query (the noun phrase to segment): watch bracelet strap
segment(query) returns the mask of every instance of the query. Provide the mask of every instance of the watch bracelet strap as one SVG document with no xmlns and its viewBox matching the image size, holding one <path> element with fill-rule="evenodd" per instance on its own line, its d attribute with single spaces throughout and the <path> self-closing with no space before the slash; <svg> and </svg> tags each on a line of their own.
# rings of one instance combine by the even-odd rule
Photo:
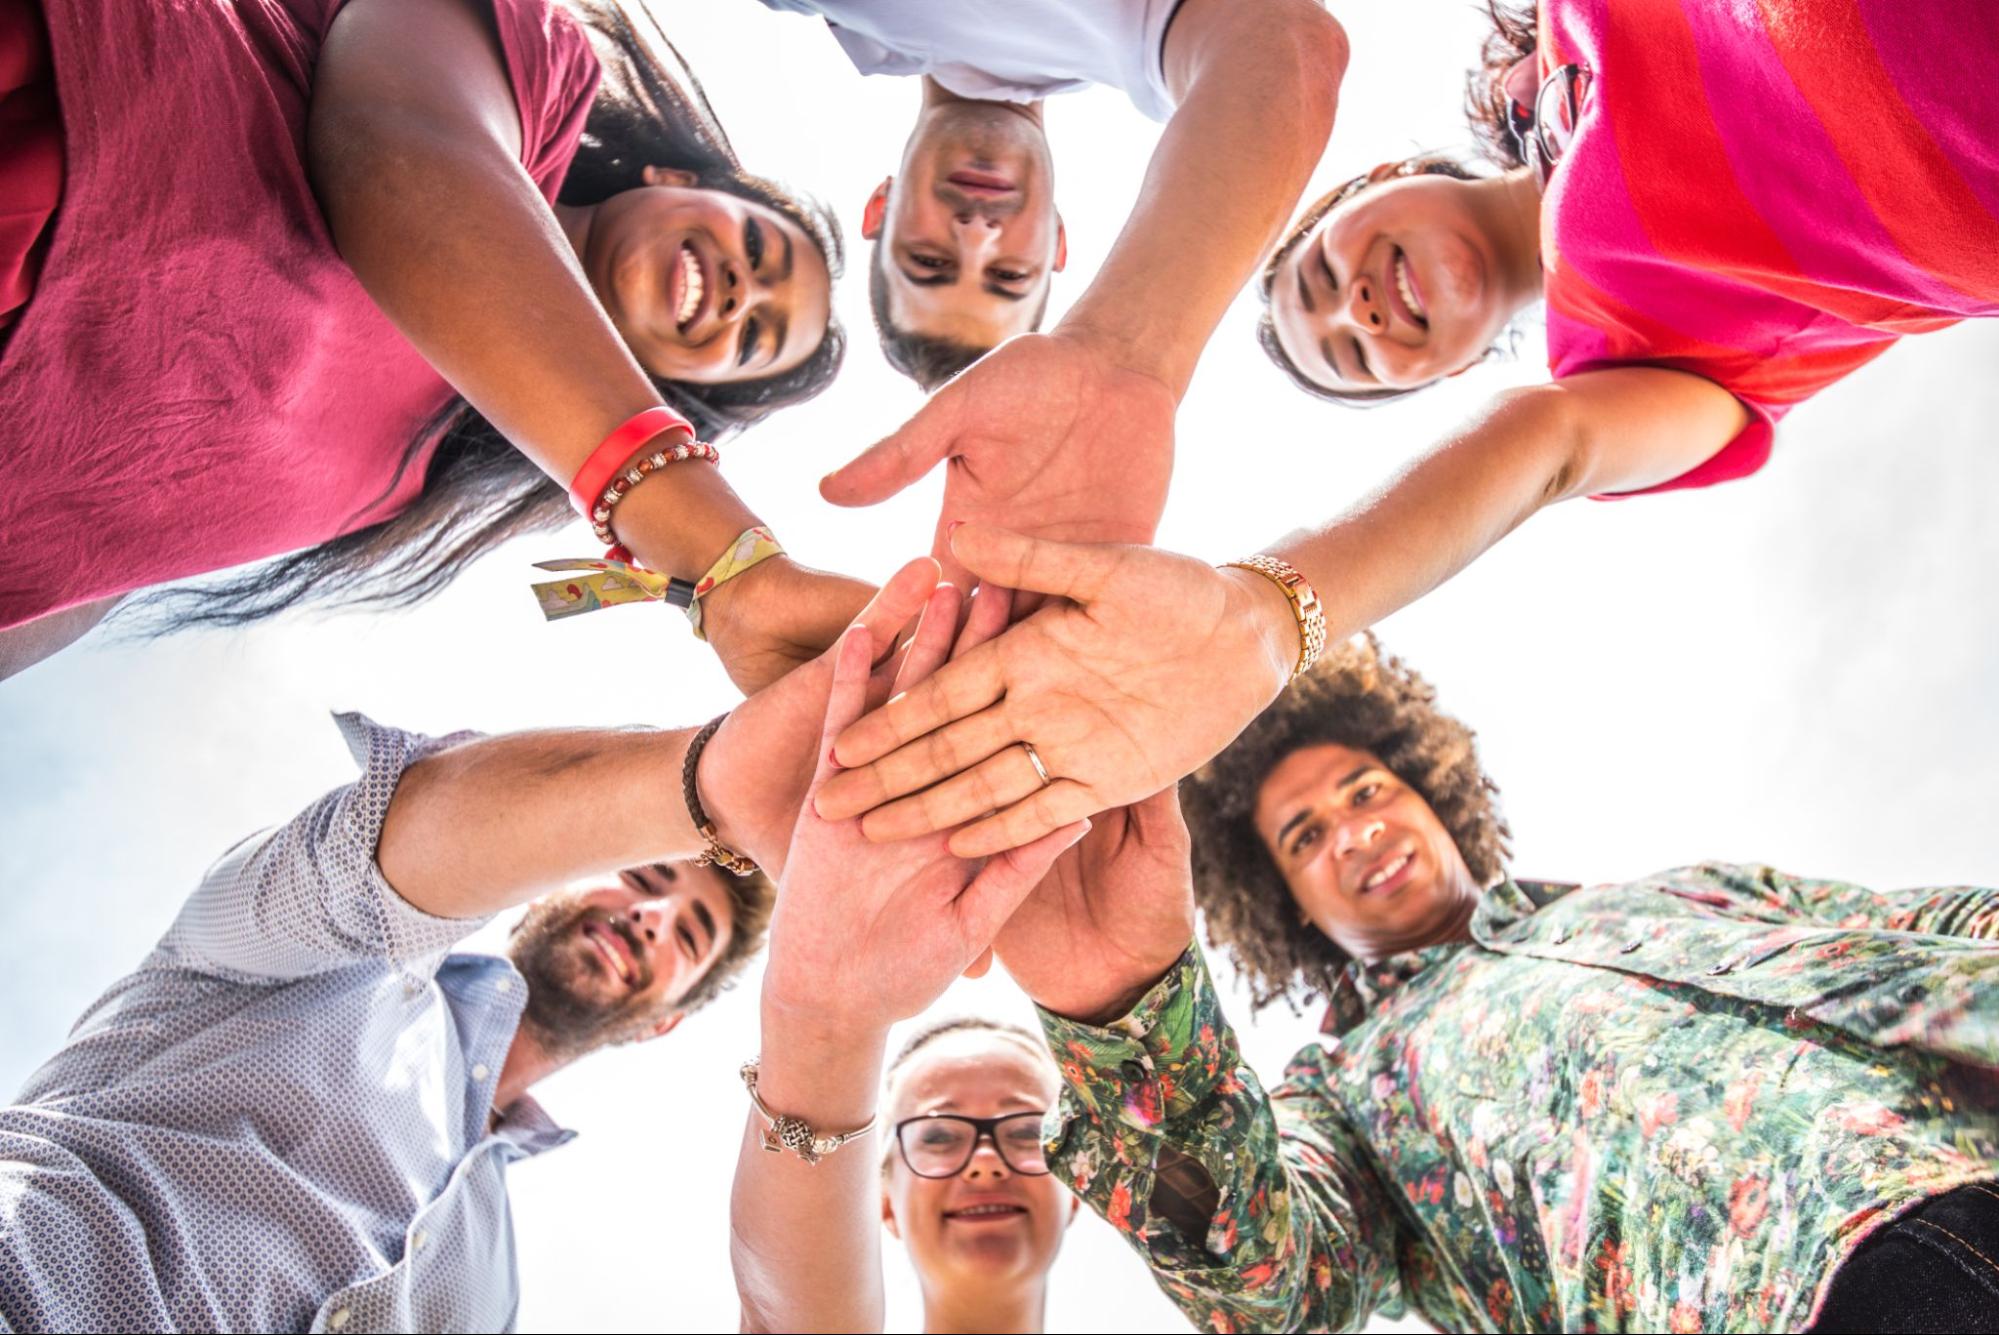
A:
<svg viewBox="0 0 1999 1335">
<path fill-rule="evenodd" d="M 1300 638 L 1299 656 L 1289 678 L 1292 682 L 1311 669 L 1323 653 L 1326 644 L 1327 632 L 1322 605 L 1313 586 L 1289 563 L 1264 553 L 1224 564 L 1224 568 L 1241 568 L 1258 574 L 1277 586 L 1290 603 Z"/>
<path fill-rule="evenodd" d="M 706 846 L 694 860 L 696 866 L 714 865 L 737 876 L 746 876 L 758 870 L 754 860 L 722 843 L 717 836 L 716 827 L 700 801 L 697 781 L 699 761 L 703 750 L 729 716 L 727 710 L 703 726 L 689 743 L 683 763 L 683 798 L 692 823 Z"/>
</svg>

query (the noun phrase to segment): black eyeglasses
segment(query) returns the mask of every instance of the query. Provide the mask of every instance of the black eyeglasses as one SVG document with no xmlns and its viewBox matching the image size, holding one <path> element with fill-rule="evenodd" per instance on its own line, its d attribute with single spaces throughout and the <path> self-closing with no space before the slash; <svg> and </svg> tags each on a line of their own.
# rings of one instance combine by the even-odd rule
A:
<svg viewBox="0 0 1999 1335">
<path fill-rule="evenodd" d="M 934 1114 L 905 1119 L 894 1126 L 898 1149 L 906 1166 L 918 1176 L 936 1179 L 955 1177 L 969 1164 L 981 1139 L 990 1140 L 1003 1163 L 1014 1172 L 1024 1175 L 1045 1175 L 1049 1173 L 1041 1136 L 1043 1113 L 1035 1110 L 993 1118 L 976 1118 L 945 1114 Z"/>
<path fill-rule="evenodd" d="M 1543 187 L 1574 136 L 1593 78 L 1592 71 L 1584 65 L 1570 64 L 1559 67 L 1540 83 L 1531 115 L 1517 101 L 1510 106 L 1509 128 L 1523 159 L 1533 168 L 1537 184 Z"/>
</svg>

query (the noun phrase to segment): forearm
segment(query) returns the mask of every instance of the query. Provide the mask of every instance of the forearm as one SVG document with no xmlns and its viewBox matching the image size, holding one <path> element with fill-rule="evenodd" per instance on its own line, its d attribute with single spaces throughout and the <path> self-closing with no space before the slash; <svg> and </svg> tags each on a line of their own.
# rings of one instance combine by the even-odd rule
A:
<svg viewBox="0 0 1999 1335">
<path fill-rule="evenodd" d="M 661 397 L 604 312 L 550 206 L 519 161 L 518 116 L 495 41 L 475 6 L 451 0 L 355 0 L 336 19 L 316 73 L 307 144 L 310 176 L 334 242 L 368 294 L 439 373 L 542 470 L 565 487 L 606 434 Z M 697 575 L 753 518 L 711 469 L 682 466 L 651 482 L 620 509 L 620 535 L 645 564 L 674 574 Z"/>
<path fill-rule="evenodd" d="M 1291 1090 L 1282 1138 L 1276 1108 L 1242 1058 L 1197 950 L 1193 950 L 1126 1020 L 1101 1028 L 1064 1023 L 1044 1014 L 1044 1025 L 1069 1083 L 1062 1105 L 1066 1120 L 1055 1158 L 1064 1180 L 1130 1240 L 1195 1325 L 1204 1329 L 1337 1329 L 1359 1324 L 1389 1269 L 1383 1248 L 1370 1244 L 1386 1205 L 1370 1197 L 1355 1145 L 1321 1087 Z"/>
<path fill-rule="evenodd" d="M 681 766 L 693 731 L 574 730 L 521 733 L 483 739 L 425 758 L 405 771 L 392 799 L 376 855 L 383 875 L 404 899 L 439 918 L 483 916 L 524 902 L 572 880 L 699 853 L 704 844 L 692 826 L 682 795 Z"/>
<path fill-rule="evenodd" d="M 763 1149 L 764 1120 L 751 1110 L 742 1141 L 731 1200 L 731 1256 L 742 1309 L 745 1331 L 879 1331 L 884 1318 L 880 1247 L 880 1131 L 860 1137 L 811 1166 L 789 1151 L 773 1153 Z M 887 1031 L 838 1032 L 821 1027 L 814 1016 L 767 1002 L 763 1014 L 759 1092 L 771 1112 L 800 1117 L 825 1134 L 859 1127 L 875 1114 Z"/>
<path fill-rule="evenodd" d="M 1563 405 L 1551 396 L 1532 390 L 1500 396 L 1485 412 L 1322 528 L 1297 532 L 1265 550 L 1295 566 L 1312 583 L 1324 606 L 1329 642 L 1336 642 L 1373 624 L 1450 579 L 1541 508 L 1565 496 L 1574 439 Z"/>
<path fill-rule="evenodd" d="M 1184 393 L 1202 349 L 1232 299 L 1252 275 L 1287 220 L 1327 145 L 1347 56 L 1344 34 L 1311 0 L 1280 0 L 1253 22 L 1236 0 L 1186 0 L 1168 38 L 1168 77 L 1181 99 L 1151 159 L 1136 205 L 1101 270 L 1062 322 L 1061 331 L 1088 333 L 1118 348 L 1126 365 L 1157 375 L 1178 395 Z"/>
</svg>

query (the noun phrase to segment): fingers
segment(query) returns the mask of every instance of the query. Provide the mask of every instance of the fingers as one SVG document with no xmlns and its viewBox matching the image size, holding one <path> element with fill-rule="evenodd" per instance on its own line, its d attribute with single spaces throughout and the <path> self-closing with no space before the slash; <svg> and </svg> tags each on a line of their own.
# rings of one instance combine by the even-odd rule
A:
<svg viewBox="0 0 1999 1335">
<path fill-rule="evenodd" d="M 1030 774 L 1033 766 L 1015 744 L 1018 740 L 1013 724 L 1002 710 L 990 709 L 920 737 L 873 764 L 839 773 L 819 795 L 821 815 L 830 820 L 847 819 L 954 777 L 1012 746 L 1014 756 Z M 975 808 L 957 820 L 969 819 L 994 810 L 1005 803 L 994 801 Z M 955 821 L 939 825 L 923 825 L 923 831 L 949 828 Z M 904 819 L 899 819 L 895 828 L 910 828 Z"/>
<path fill-rule="evenodd" d="M 947 846 L 952 854 L 962 858 L 989 857 L 1010 849 L 1022 848 L 1101 809 L 1082 784 L 1058 778 L 1021 801 L 953 834 Z"/>
<path fill-rule="evenodd" d="M 933 399 L 900 429 L 873 445 L 853 460 L 820 481 L 821 496 L 832 504 L 851 507 L 871 505 L 887 499 L 929 472 L 946 454 L 955 434 L 949 427 L 950 405 Z"/>
<path fill-rule="evenodd" d="M 1011 589 L 997 584 L 981 584 L 973 596 L 965 623 L 952 650 L 952 657 L 959 657 L 1003 631 L 1010 622 L 1014 596 Z"/>
<path fill-rule="evenodd" d="M 949 536 L 953 555 L 976 577 L 1026 593 L 1054 594 L 1085 604 L 1096 599 L 1111 570 L 1121 558 L 1121 548 L 1112 544 L 1081 544 L 1031 538 L 1005 529 L 970 522 L 959 525 Z"/>
<path fill-rule="evenodd" d="M 973 942 L 990 943 L 1025 898 L 1042 881 L 1058 857 L 1090 831 L 1090 822 L 1085 818 L 1064 825 L 1035 840 L 991 859 L 955 901 L 965 937 Z"/>
<path fill-rule="evenodd" d="M 867 686 L 870 673 L 870 637 L 863 627 L 855 626 L 844 632 L 833 648 L 834 668 L 813 782 L 814 789 L 823 785 L 836 769 L 833 757 L 833 742 L 840 732 L 860 716 L 865 708 Z"/>
<path fill-rule="evenodd" d="M 969 717 L 999 700 L 1004 690 L 1000 661 L 992 642 L 978 646 L 853 725 L 839 736 L 837 744 L 840 765 L 852 769 L 872 762 L 912 740 L 962 718 Z"/>
<path fill-rule="evenodd" d="M 872 842 L 888 842 L 953 828 L 1013 805 L 1040 789 L 1044 783 L 1024 747 L 1014 742 L 940 783 L 867 812 L 862 824 L 863 833 Z M 922 752 L 953 730 L 949 728 L 920 741 L 911 750 Z M 883 766 L 877 765 L 874 772 L 881 775 Z"/>
<path fill-rule="evenodd" d="M 947 583 L 939 583 L 930 595 L 915 633 L 904 653 L 895 680 L 895 692 L 902 693 L 927 678 L 949 660 L 963 598 L 959 589 Z"/>
<path fill-rule="evenodd" d="M 879 660 L 892 650 L 902 629 L 923 610 L 939 579 L 939 567 L 932 557 L 919 557 L 899 569 L 882 587 L 861 612 L 855 623 L 867 629 L 872 640 L 871 660 Z"/>
</svg>

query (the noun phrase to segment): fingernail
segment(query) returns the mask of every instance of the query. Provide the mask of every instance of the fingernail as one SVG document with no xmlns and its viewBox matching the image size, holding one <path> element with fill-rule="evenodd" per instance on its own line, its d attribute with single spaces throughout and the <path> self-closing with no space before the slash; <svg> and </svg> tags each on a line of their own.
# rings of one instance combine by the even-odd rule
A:
<svg viewBox="0 0 1999 1335">
<path fill-rule="evenodd" d="M 957 528 L 962 526 L 965 521 L 959 520 L 949 521 L 947 528 L 947 538 L 953 534 Z"/>
</svg>

